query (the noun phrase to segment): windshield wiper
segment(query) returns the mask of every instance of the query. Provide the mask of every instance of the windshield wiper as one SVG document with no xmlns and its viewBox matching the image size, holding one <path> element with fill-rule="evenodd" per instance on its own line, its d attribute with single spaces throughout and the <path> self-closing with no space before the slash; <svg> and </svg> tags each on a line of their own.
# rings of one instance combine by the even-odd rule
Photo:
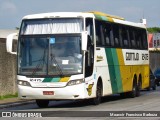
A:
<svg viewBox="0 0 160 120">
<path fill-rule="evenodd" d="M 51 53 L 50 55 L 51 57 L 51 63 L 53 61 L 60 74 L 60 76 L 64 76 L 64 75 L 58 63 L 57 64 L 57 60 L 55 58 L 54 54 Z"/>
<path fill-rule="evenodd" d="M 45 58 L 47 46 L 44 50 L 44 52 L 40 60 L 39 61 L 39 62 L 34 70 L 33 69 L 32 75 L 35 75 L 38 70 L 42 64 L 42 69 L 43 67 L 45 62 Z"/>
<path fill-rule="evenodd" d="M 42 59 L 39 60 L 39 62 L 34 70 L 33 69 L 32 75 L 35 75 L 37 71 L 38 71 L 41 65 L 42 65 L 42 69 L 45 61 L 43 57 Z"/>
</svg>

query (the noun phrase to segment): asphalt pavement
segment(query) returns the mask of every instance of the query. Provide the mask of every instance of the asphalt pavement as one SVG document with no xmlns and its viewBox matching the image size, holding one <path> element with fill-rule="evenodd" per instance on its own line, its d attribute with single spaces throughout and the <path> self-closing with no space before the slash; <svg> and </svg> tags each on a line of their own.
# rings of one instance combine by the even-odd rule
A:
<svg viewBox="0 0 160 120">
<path fill-rule="evenodd" d="M 22 100 L 17 97 L 15 98 L 7 98 L 0 100 L 0 109 L 6 108 L 10 107 L 23 105 L 28 104 L 34 103 L 36 101 L 34 100 Z"/>
</svg>

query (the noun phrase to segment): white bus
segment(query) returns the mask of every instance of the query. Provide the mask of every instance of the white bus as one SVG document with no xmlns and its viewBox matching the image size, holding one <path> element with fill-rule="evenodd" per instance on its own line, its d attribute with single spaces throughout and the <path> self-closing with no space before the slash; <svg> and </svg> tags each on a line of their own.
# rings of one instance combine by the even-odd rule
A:
<svg viewBox="0 0 160 120">
<path fill-rule="evenodd" d="M 50 100 L 66 100 L 89 99 L 95 104 L 99 104 L 101 101 L 101 97 L 114 94 L 126 95 L 132 97 L 140 96 L 140 90 L 149 87 L 149 58 L 146 28 L 142 23 L 136 23 L 125 21 L 123 18 L 98 12 L 57 12 L 55 13 L 49 13 L 30 15 L 26 16 L 23 18 L 18 37 L 17 61 L 17 72 L 18 94 L 20 99 L 35 99 L 38 106 L 41 107 L 47 107 Z M 12 37 L 16 34 L 8 35 L 7 44 L 7 51 L 13 54 L 17 54 L 12 51 Z"/>
</svg>

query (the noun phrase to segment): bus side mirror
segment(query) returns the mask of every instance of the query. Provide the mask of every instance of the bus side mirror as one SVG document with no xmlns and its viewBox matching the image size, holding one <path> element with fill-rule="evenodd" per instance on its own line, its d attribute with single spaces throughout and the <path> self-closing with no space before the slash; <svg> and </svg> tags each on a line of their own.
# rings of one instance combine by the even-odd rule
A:
<svg viewBox="0 0 160 120">
<path fill-rule="evenodd" d="M 7 36 L 6 45 L 7 52 L 11 54 L 15 54 L 16 56 L 17 52 L 13 52 L 12 50 L 14 37 L 18 35 L 17 33 L 13 33 L 11 34 L 10 34 Z"/>
<path fill-rule="evenodd" d="M 88 33 L 87 31 L 83 32 L 82 33 L 82 45 L 81 46 L 83 51 L 86 51 L 87 49 L 87 41 L 88 41 L 87 37 Z"/>
</svg>

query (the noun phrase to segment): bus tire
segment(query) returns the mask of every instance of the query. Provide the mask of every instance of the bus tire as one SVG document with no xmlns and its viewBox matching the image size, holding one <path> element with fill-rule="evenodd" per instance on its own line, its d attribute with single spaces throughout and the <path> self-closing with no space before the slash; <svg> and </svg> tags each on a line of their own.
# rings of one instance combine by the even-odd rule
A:
<svg viewBox="0 0 160 120">
<path fill-rule="evenodd" d="M 142 84 L 140 80 L 138 83 L 139 84 L 135 86 L 137 86 L 136 89 L 136 97 L 140 96 L 141 86 Z"/>
<path fill-rule="evenodd" d="M 133 91 L 129 92 L 130 97 L 132 98 L 136 97 L 137 91 L 137 85 L 136 81 L 133 81 L 133 85 L 132 90 Z"/>
<path fill-rule="evenodd" d="M 36 100 L 36 104 L 39 106 L 37 107 L 44 108 L 48 107 L 49 101 L 50 100 Z"/>
<path fill-rule="evenodd" d="M 97 105 L 101 103 L 102 93 L 102 83 L 99 81 L 98 80 L 96 91 L 96 97 L 92 99 L 92 103 L 95 105 Z"/>
</svg>

